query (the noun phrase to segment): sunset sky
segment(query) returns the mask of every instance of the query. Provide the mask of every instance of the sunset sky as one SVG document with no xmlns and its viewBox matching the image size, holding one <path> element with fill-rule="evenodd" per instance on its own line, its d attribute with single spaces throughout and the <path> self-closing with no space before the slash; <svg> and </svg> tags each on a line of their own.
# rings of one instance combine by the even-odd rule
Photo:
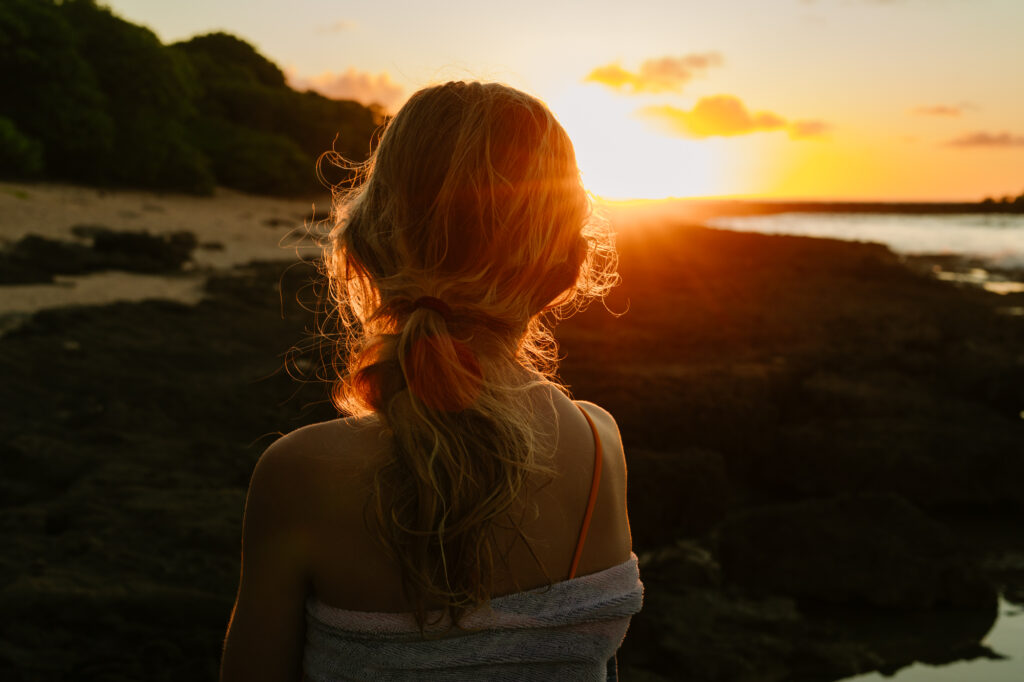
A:
<svg viewBox="0 0 1024 682">
<path fill-rule="evenodd" d="M 608 199 L 708 196 L 841 199 L 970 200 L 1024 192 L 1024 0 L 634 0 L 630 2 L 535 0 L 508 2 L 344 2 L 328 0 L 114 0 L 106 4 L 125 19 L 148 26 L 166 43 L 221 29 L 244 38 L 285 69 L 294 86 L 315 88 L 331 95 L 378 102 L 393 111 L 418 87 L 452 79 L 500 80 L 529 91 L 547 101 L 572 136 L 587 186 Z"/>
</svg>

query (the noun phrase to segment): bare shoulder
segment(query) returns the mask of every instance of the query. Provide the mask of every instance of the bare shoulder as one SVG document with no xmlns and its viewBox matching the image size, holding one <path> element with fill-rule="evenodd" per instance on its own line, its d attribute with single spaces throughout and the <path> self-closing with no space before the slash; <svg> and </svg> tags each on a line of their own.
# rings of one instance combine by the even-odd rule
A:
<svg viewBox="0 0 1024 682">
<path fill-rule="evenodd" d="M 617 423 L 611 413 L 600 406 L 591 402 L 578 400 L 573 401 L 578 407 L 582 408 L 593 421 L 601 437 L 603 448 L 621 454 L 622 450 L 621 437 Z"/>
<path fill-rule="evenodd" d="M 588 542 L 592 547 L 588 564 L 586 557 L 582 565 L 589 570 L 599 570 L 626 560 L 632 550 L 632 545 L 627 506 L 627 481 L 626 462 L 618 424 L 609 412 L 596 404 L 584 401 L 575 401 L 577 406 L 593 421 L 602 449 L 602 468 L 597 507 L 594 513 L 593 527 L 595 531 Z"/>
<path fill-rule="evenodd" d="M 307 425 L 289 433 L 276 440 L 262 455 L 257 466 L 281 467 L 287 470 L 321 466 L 334 467 L 358 467 L 377 450 L 376 443 L 381 440 L 382 430 L 377 420 L 372 418 L 344 418 Z"/>
<path fill-rule="evenodd" d="M 352 498 L 364 484 L 365 474 L 380 451 L 381 429 L 375 421 L 348 418 L 308 425 L 284 435 L 268 447 L 257 462 L 250 485 L 250 496 L 255 495 L 266 504 L 274 506 L 280 514 L 292 511 L 299 513 L 301 508 L 325 499 L 343 500 Z"/>
<path fill-rule="evenodd" d="M 604 454 L 603 463 L 609 467 L 609 473 L 624 483 L 625 479 L 625 457 L 619 428 L 613 416 L 606 410 L 597 404 L 586 401 L 573 401 L 577 406 L 584 410 L 593 421 L 600 439 Z"/>
<path fill-rule="evenodd" d="M 599 428 L 603 426 L 612 430 L 618 435 L 618 427 L 613 416 L 604 408 L 592 402 L 581 400 L 573 400 L 575 404 L 585 410 Z"/>
</svg>

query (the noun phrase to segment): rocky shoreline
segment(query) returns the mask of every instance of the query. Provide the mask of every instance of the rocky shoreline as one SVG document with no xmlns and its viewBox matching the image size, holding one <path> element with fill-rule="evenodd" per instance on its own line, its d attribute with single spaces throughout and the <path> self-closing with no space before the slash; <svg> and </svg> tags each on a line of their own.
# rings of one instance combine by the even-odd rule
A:
<svg viewBox="0 0 1024 682">
<path fill-rule="evenodd" d="M 576 393 L 607 406 L 619 420 L 630 461 L 630 502 L 635 544 L 645 554 L 646 607 L 621 652 L 625 680 L 833 680 L 874 670 L 890 673 L 915 661 L 934 663 L 1001 655 L 979 644 L 997 617 L 997 595 L 1019 605 L 1024 566 L 1024 419 L 1024 319 L 1003 312 L 1022 303 L 1021 294 L 1001 296 L 929 277 L 919 261 L 911 267 L 880 245 L 726 232 L 690 226 L 666 224 L 619 231 L 623 285 L 607 304 L 620 318 L 596 307 L 561 329 L 565 377 Z"/>
<path fill-rule="evenodd" d="M 558 333 L 564 357 L 563 374 L 575 396 L 605 405 L 619 419 L 629 459 L 632 525 L 646 587 L 646 609 L 636 618 L 619 660 L 624 680 L 831 680 L 872 670 L 891 672 L 915 660 L 935 662 L 998 655 L 979 644 L 996 617 L 996 598 L 1024 605 L 1024 543 L 1016 532 L 1024 518 L 1024 318 L 999 311 L 1024 304 L 1024 294 L 1002 296 L 927 278 L 878 245 L 724 232 L 665 222 L 654 225 L 618 225 L 623 286 L 607 301 L 562 324 Z M 0 612 L 0 677 L 6 680 L 215 679 L 220 646 L 236 583 L 242 503 L 252 464 L 277 433 L 332 416 L 322 383 L 293 379 L 319 360 L 310 308 L 316 308 L 315 267 L 293 262 L 259 262 L 210 274 L 198 305 L 153 301 L 41 311 L 0 338 L 0 399 L 4 412 L 0 436 Z"/>
</svg>

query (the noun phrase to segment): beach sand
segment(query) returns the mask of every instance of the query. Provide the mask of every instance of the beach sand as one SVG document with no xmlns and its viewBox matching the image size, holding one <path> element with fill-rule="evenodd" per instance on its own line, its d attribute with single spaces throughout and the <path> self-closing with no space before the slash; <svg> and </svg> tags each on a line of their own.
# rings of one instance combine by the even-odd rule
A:
<svg viewBox="0 0 1024 682">
<path fill-rule="evenodd" d="M 75 226 L 104 227 L 115 231 L 146 232 L 157 236 L 190 231 L 199 243 L 185 271 L 162 276 L 122 272 L 108 272 L 59 277 L 55 284 L 26 284 L 4 287 L 0 301 L 0 314 L 23 314 L 63 305 L 97 305 L 114 302 L 160 299 L 194 303 L 201 299 L 203 285 L 210 272 L 227 269 L 250 262 L 294 260 L 317 253 L 313 241 L 327 231 L 326 223 L 310 219 L 315 210 L 321 218 L 329 209 L 330 201 L 328 195 L 313 200 L 257 197 L 222 188 L 211 197 L 205 197 L 133 190 L 109 190 L 68 185 L 0 182 L 0 249 L 29 235 L 81 243 L 87 241 L 73 233 Z"/>
</svg>

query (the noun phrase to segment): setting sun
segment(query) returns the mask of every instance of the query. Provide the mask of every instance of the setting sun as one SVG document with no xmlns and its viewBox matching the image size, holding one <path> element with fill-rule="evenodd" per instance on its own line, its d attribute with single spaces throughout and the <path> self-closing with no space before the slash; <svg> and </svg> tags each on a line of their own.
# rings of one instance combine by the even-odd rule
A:
<svg viewBox="0 0 1024 682">
<path fill-rule="evenodd" d="M 587 85 L 576 85 L 548 102 L 573 140 L 585 186 L 595 194 L 606 199 L 653 199 L 671 197 L 716 195 L 727 193 L 729 189 L 722 175 L 721 152 L 716 144 L 663 137 L 631 112 L 631 103 Z"/>
</svg>

